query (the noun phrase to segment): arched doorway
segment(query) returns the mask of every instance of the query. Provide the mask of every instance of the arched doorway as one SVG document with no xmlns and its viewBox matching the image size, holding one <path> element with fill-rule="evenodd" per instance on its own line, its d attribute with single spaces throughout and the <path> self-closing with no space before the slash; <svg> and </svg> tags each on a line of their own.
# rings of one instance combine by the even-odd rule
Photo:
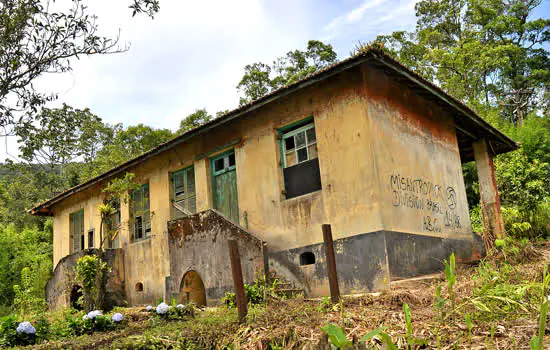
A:
<svg viewBox="0 0 550 350">
<path fill-rule="evenodd" d="M 73 308 L 77 310 L 81 310 L 83 309 L 81 303 L 80 305 L 79 300 L 83 295 L 83 294 L 81 286 L 77 285 L 73 285 L 70 296 L 70 306 Z"/>
<path fill-rule="evenodd" d="M 191 302 L 193 302 L 198 306 L 206 306 L 206 299 L 205 288 L 202 280 L 199 274 L 193 270 L 189 270 L 183 277 L 180 287 L 180 302 L 184 304 Z"/>
</svg>

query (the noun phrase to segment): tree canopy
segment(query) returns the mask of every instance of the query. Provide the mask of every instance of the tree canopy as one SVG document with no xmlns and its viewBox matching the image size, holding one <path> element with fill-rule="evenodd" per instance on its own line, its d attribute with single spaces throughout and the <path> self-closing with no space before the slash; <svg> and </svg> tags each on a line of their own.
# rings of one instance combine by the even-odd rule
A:
<svg viewBox="0 0 550 350">
<path fill-rule="evenodd" d="M 548 113 L 549 104 L 550 70 L 550 56 L 547 48 L 550 41 L 550 19 L 533 18 L 534 9 L 541 4 L 541 0 L 500 0 L 482 1 L 478 0 L 444 1 L 423 0 L 417 3 L 415 9 L 418 20 L 416 30 L 412 32 L 399 31 L 391 34 L 378 37 L 377 41 L 385 44 L 386 48 L 402 62 L 430 80 L 435 82 L 452 95 L 480 110 L 493 107 L 499 109 L 502 117 L 520 125 L 529 112 Z"/>
<path fill-rule="evenodd" d="M 290 51 L 284 56 L 277 58 L 271 66 L 267 64 L 259 62 L 245 66 L 245 73 L 236 88 L 243 94 L 240 100 L 241 105 L 245 104 L 279 88 L 297 81 L 312 73 L 337 61 L 337 55 L 332 46 L 316 40 L 310 40 L 305 51 L 297 50 Z"/>
<path fill-rule="evenodd" d="M 128 48 L 119 46 L 118 37 L 100 36 L 94 14 L 89 13 L 85 0 L 70 0 L 65 3 L 70 5 L 66 11 L 55 11 L 51 0 L 5 0 L 0 2 L 0 74 L 0 128 L 6 128 L 21 121 L 25 117 L 32 117 L 46 102 L 56 98 L 56 94 L 36 90 L 33 85 L 37 78 L 47 73 L 59 73 L 71 71 L 71 60 L 84 56 L 107 54 L 124 51 Z M 152 17 L 159 9 L 159 2 L 155 0 L 132 0 L 130 7 L 133 14 L 144 13 Z M 32 113 L 21 113 L 28 111 Z"/>
</svg>

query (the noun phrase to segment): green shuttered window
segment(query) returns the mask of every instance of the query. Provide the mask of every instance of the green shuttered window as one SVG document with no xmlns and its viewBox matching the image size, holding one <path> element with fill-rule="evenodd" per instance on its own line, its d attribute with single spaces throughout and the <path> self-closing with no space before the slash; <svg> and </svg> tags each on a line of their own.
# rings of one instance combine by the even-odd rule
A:
<svg viewBox="0 0 550 350">
<path fill-rule="evenodd" d="M 194 167 L 191 166 L 173 173 L 171 178 L 172 186 L 172 219 L 177 219 L 192 214 L 196 213 L 196 203 L 195 180 Z"/>
<path fill-rule="evenodd" d="M 121 219 L 120 204 L 120 198 L 112 198 L 109 202 L 115 211 L 113 214 L 106 218 L 104 225 L 104 230 L 108 248 L 113 249 L 120 248 L 120 240 L 119 235 Z"/>
<path fill-rule="evenodd" d="M 132 234 L 132 240 L 135 241 L 151 237 L 150 210 L 150 206 L 149 183 L 141 185 L 137 190 L 132 191 L 131 198 L 131 208 Z"/>
<path fill-rule="evenodd" d="M 72 252 L 77 252 L 84 249 L 84 208 L 78 211 L 71 214 L 69 218 L 70 226 L 70 232 L 72 244 Z"/>
</svg>

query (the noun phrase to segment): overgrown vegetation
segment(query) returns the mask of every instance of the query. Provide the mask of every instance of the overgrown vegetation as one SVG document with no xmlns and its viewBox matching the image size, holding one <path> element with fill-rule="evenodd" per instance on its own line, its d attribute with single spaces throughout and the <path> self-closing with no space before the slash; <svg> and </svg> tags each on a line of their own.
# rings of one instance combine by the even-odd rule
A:
<svg viewBox="0 0 550 350">
<path fill-rule="evenodd" d="M 123 322 L 114 322 L 112 316 L 97 315 L 94 321 L 86 318 L 87 314 L 73 310 L 38 315 L 27 318 L 36 329 L 36 343 L 48 340 L 47 347 L 135 349 L 140 348 L 175 349 L 206 348 L 317 348 L 324 344 L 331 344 L 336 348 L 385 348 L 390 349 L 447 348 L 470 349 L 474 345 L 484 345 L 489 348 L 524 348 L 541 349 L 546 325 L 550 276 L 547 269 L 550 245 L 533 246 L 530 242 L 515 256 L 496 253 L 486 258 L 476 267 L 459 267 L 449 256 L 445 277 L 428 285 L 419 284 L 415 290 L 394 290 L 380 294 L 346 297 L 335 305 L 324 299 L 318 300 L 271 298 L 265 303 L 249 303 L 249 313 L 245 325 L 238 324 L 236 308 L 221 307 L 198 310 L 193 305 L 160 304 L 147 310 L 143 308 L 128 308 L 113 310 L 123 314 Z M 4 344 L 23 344 L 29 338 L 13 332 L 23 319 L 11 317 L 3 320 L 2 337 Z M 38 337 L 40 327 L 48 330 Z"/>
<path fill-rule="evenodd" d="M 28 215 L 26 209 L 66 189 L 101 173 L 213 118 L 205 109 L 198 109 L 182 121 L 179 130 L 156 129 L 140 124 L 135 126 L 109 125 L 87 108 L 42 108 L 52 96 L 33 89 L 32 81 L 46 70 L 65 71 L 70 69 L 70 59 L 76 55 L 113 52 L 119 48 L 106 37 L 91 38 L 96 30 L 80 0 L 66 13 L 52 13 L 42 2 L 11 0 L 0 4 L 1 43 L 10 49 L 0 53 L 6 74 L 1 77 L 0 127 L 7 127 L 20 137 L 21 162 L 6 161 L 0 168 L 0 315 L 12 314 L 2 319 L 2 345 L 30 344 L 46 340 L 72 342 L 67 338 L 102 331 L 121 335 L 139 328 L 143 335 L 133 335 L 113 342 L 120 348 L 156 347 L 161 348 L 215 347 L 236 344 L 255 344 L 273 348 L 298 346 L 322 341 L 322 326 L 335 346 L 355 344 L 361 340 L 373 346 L 383 343 L 412 348 L 427 343 L 433 346 L 467 347 L 480 342 L 492 347 L 501 342 L 514 346 L 530 342 L 532 349 L 541 349 L 547 310 L 548 276 L 540 263 L 525 263 L 539 256 L 533 244 L 548 237 L 550 230 L 550 80 L 548 47 L 550 20 L 532 16 L 541 1 L 420 1 L 416 6 L 417 26 L 414 32 L 397 32 L 377 38 L 375 44 L 468 105 L 487 121 L 520 143 L 521 150 L 496 157 L 495 166 L 507 236 L 497 242 L 497 249 L 474 270 L 458 271 L 452 255 L 446 263 L 445 280 L 417 294 L 399 293 L 345 300 L 333 306 L 329 301 L 277 300 L 264 304 L 264 297 L 273 291 L 260 284 L 247 286 L 248 299 L 252 304 L 246 329 L 237 326 L 234 308 L 202 312 L 196 321 L 186 321 L 189 314 L 172 304 L 167 317 L 152 316 L 140 310 L 129 310 L 131 318 L 126 325 L 113 327 L 112 320 L 105 316 L 84 320 L 84 315 L 73 310 L 54 314 L 45 313 L 44 286 L 52 271 L 52 220 Z M 304 50 L 294 50 L 268 64 L 259 62 L 246 66 L 238 86 L 242 105 L 336 62 L 337 56 L 330 44 L 310 40 Z M 474 231 L 483 232 L 475 164 L 469 163 L 463 168 Z M 100 303 L 94 294 L 102 262 L 86 256 L 79 264 L 79 277 L 89 288 L 86 310 L 92 311 Z M 107 220 L 112 211 L 110 199 L 130 189 L 131 178 L 116 179 L 104 193 L 106 201 L 100 208 L 102 219 Z M 142 12 L 152 16 L 160 9 L 157 0 L 133 0 L 130 5 L 134 14 Z M 34 333 L 30 332 L 17 332 L 18 325 L 26 320 L 34 326 Z M 48 34 L 63 33 L 58 42 L 45 40 Z M 110 236 L 100 227 L 101 242 Z M 230 305 L 234 296 L 228 293 L 226 301 Z M 19 108 L 28 113 L 17 116 Z M 62 30 L 63 23 L 73 23 Z M 40 49 L 52 54 L 43 56 Z M 540 326 L 531 323 L 539 319 Z"/>
</svg>

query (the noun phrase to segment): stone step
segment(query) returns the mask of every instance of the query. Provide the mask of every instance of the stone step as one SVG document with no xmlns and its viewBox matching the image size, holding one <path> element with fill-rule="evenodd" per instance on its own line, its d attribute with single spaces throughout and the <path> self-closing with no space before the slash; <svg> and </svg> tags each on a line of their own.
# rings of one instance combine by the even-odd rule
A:
<svg viewBox="0 0 550 350">
<path fill-rule="evenodd" d="M 284 289 L 293 288 L 295 287 L 293 283 L 287 282 L 283 282 L 279 281 L 275 284 L 275 288 L 276 290 L 280 289 Z M 272 283 L 271 285 L 273 285 Z"/>
<path fill-rule="evenodd" d="M 293 288 L 289 288 L 285 289 L 276 289 L 275 291 L 276 295 L 287 298 L 292 298 L 296 297 L 301 294 L 303 295 L 304 292 L 303 289 Z"/>
</svg>

